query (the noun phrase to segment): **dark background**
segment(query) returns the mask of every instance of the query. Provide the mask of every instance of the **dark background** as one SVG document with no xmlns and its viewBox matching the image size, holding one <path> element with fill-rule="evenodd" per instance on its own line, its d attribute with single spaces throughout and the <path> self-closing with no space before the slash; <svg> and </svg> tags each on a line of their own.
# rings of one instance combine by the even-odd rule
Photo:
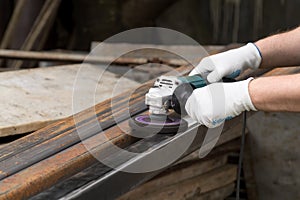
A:
<svg viewBox="0 0 300 200">
<path fill-rule="evenodd" d="M 122 31 L 137 27 L 152 26 L 164 27 L 176 30 L 186 34 L 197 40 L 201 44 L 215 44 L 242 43 L 255 40 L 265 36 L 292 28 L 298 25 L 300 21 L 300 0 L 184 0 L 62 0 L 55 19 L 42 49 L 47 49 L 89 50 L 91 41 L 102 41 L 111 36 Z M 9 48 L 14 49 L 18 49 L 21 45 L 29 31 L 45 0 L 30 0 L 22 14 L 22 19 L 18 26 L 18 30 L 13 37 L 13 42 L 10 43 Z M 14 6 L 17 1 L 9 0 L 0 0 L 0 38 L 2 38 Z"/>
</svg>

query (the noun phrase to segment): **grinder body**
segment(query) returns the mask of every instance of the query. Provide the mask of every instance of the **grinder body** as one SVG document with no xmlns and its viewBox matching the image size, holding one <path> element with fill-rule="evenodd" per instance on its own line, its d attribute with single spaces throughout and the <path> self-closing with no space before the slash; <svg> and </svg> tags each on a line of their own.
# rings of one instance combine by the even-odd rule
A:
<svg viewBox="0 0 300 200">
<path fill-rule="evenodd" d="M 171 134 L 184 131 L 188 128 L 188 123 L 180 116 L 187 114 L 184 107 L 187 100 L 192 93 L 194 89 L 206 86 L 207 85 L 205 80 L 199 76 L 176 77 L 174 76 L 160 76 L 156 81 L 153 86 L 146 95 L 145 102 L 149 107 L 149 115 L 141 115 L 133 117 L 129 122 L 130 127 L 135 131 L 138 131 L 138 135 L 147 134 L 150 136 L 156 134 L 156 133 Z M 173 109 L 176 113 L 169 111 Z"/>
<path fill-rule="evenodd" d="M 193 90 L 197 88 L 203 87 L 207 85 L 205 80 L 201 77 L 197 75 L 193 76 L 180 77 L 170 76 L 162 76 L 157 79 L 153 86 L 146 95 L 145 104 L 149 106 L 149 113 L 152 115 L 167 115 L 170 109 L 174 109 L 178 114 L 183 114 L 186 112 L 180 108 L 184 106 L 187 99 L 192 93 Z"/>
<path fill-rule="evenodd" d="M 150 88 L 145 98 L 145 104 L 149 106 L 149 115 L 142 115 L 133 117 L 129 122 L 130 127 L 134 130 L 141 131 L 137 134 L 139 134 L 147 132 L 151 135 L 158 133 L 175 133 L 184 131 L 188 128 L 188 124 L 182 117 L 187 114 L 185 108 L 186 103 L 188 99 L 191 95 L 195 89 L 207 86 L 207 81 L 197 74 L 193 76 L 178 77 L 174 76 L 161 76 L 155 81 L 154 86 Z M 223 82 L 232 82 L 236 80 L 229 78 L 223 78 Z M 170 112 L 170 110 L 174 110 L 175 112 Z"/>
</svg>

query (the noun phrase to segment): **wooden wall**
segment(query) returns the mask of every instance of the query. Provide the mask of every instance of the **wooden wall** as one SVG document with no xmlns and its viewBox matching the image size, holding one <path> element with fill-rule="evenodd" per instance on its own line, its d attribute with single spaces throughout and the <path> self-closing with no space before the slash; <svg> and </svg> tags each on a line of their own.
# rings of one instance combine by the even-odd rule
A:
<svg viewBox="0 0 300 200">
<path fill-rule="evenodd" d="M 273 33 L 297 26 L 300 21 L 300 13 L 297 11 L 300 5 L 300 1 L 296 0 L 186 0 L 104 0 L 100 1 L 70 0 L 64 0 L 61 4 L 58 16 L 53 27 L 47 44 L 44 48 L 49 49 L 58 48 L 80 50 L 88 50 L 90 46 L 91 41 L 101 41 L 121 31 L 137 27 L 150 26 L 161 26 L 177 30 L 192 37 L 202 44 L 226 44 L 234 42 L 245 42 L 255 40 Z M 15 1 L 3 0 L 0 4 L 1 21 L 0 24 L 0 37 L 4 30 L 13 7 Z M 43 0 L 33 0 L 28 7 L 32 10 L 31 15 L 35 15 L 35 11 Z M 21 25 L 23 32 L 27 30 L 30 24 L 22 23 Z M 22 40 L 21 31 L 15 40 Z M 30 16 L 25 16 L 26 19 L 30 21 Z"/>
</svg>

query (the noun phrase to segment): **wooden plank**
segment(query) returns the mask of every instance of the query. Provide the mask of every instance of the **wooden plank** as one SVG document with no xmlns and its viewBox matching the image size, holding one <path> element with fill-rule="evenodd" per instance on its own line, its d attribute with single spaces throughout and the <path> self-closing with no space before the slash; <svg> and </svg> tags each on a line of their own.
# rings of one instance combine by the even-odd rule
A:
<svg viewBox="0 0 300 200">
<path fill-rule="evenodd" d="M 132 191 L 126 194 L 119 198 L 119 200 L 121 200 L 142 199 L 145 195 L 153 193 L 155 194 L 157 189 L 158 190 L 165 187 L 166 187 L 170 185 L 177 184 L 183 181 L 205 173 L 222 166 L 226 164 L 227 160 L 227 156 L 226 154 L 203 162 L 198 162 L 187 165 L 184 166 L 179 168 L 174 170 L 170 169 L 165 172 L 152 180 L 144 184 Z"/>
<path fill-rule="evenodd" d="M 47 35 L 49 33 L 43 32 L 43 31 L 47 30 L 47 26 L 50 26 L 53 21 L 53 19 L 56 15 L 58 8 L 60 4 L 61 0 L 46 0 L 46 1 L 43 6 L 29 33 L 20 49 L 23 50 L 31 50 L 37 42 L 42 33 Z M 23 63 L 22 61 L 17 61 L 14 63 L 12 63 L 12 67 L 17 69 L 21 67 Z"/>
<path fill-rule="evenodd" d="M 199 195 L 200 196 L 195 195 L 190 199 L 205 200 L 223 200 L 227 197 L 234 192 L 235 185 L 236 184 L 232 183 L 220 188 L 219 188 L 215 190 Z"/>
<path fill-rule="evenodd" d="M 11 59 L 34 60 L 52 61 L 65 62 L 76 62 L 99 63 L 109 63 L 113 62 L 115 64 L 133 64 L 138 65 L 145 64 L 150 62 L 166 64 L 172 66 L 177 66 L 186 65 L 189 63 L 177 55 L 172 54 L 172 52 L 181 52 L 185 55 L 191 60 L 195 60 L 194 66 L 199 62 L 199 58 L 205 53 L 201 51 L 198 46 L 188 45 L 160 45 L 140 44 L 118 43 L 114 44 L 110 43 L 101 43 L 101 44 L 103 51 L 101 51 L 101 55 L 93 56 L 87 56 L 87 54 L 83 54 L 80 52 L 69 53 L 55 52 L 45 52 L 14 50 L 6 50 L 4 49 L 0 50 L 0 58 Z M 224 46 L 203 46 L 207 53 L 217 53 L 224 49 Z M 124 51 L 125 53 L 129 49 L 138 49 L 138 51 L 133 51 L 119 58 L 115 59 L 113 58 L 119 54 L 116 54 L 116 49 L 118 50 L 117 52 Z M 99 42 L 93 42 L 91 50 L 100 44 Z M 165 49 L 167 51 L 159 50 L 161 49 Z"/>
<path fill-rule="evenodd" d="M 180 52 L 181 55 L 185 55 L 185 58 L 192 60 L 198 59 L 208 54 L 213 54 L 218 53 L 227 49 L 232 48 L 232 44 L 228 46 L 218 45 L 207 45 L 201 46 L 205 49 L 195 45 L 162 45 L 144 44 L 122 43 L 114 43 L 92 42 L 91 50 L 96 49 L 97 45 L 101 44 L 101 46 L 104 50 L 101 52 L 103 56 L 108 56 L 117 55 L 115 48 L 122 52 L 127 52 L 129 48 L 133 50 L 138 49 L 138 51 L 133 51 L 127 54 L 130 56 L 136 57 L 155 58 L 159 58 L 163 59 L 167 58 L 172 59 L 180 59 L 179 55 L 174 54 L 171 52 Z M 197 64 L 196 62 L 192 64 Z"/>
<path fill-rule="evenodd" d="M 183 200 L 191 198 L 195 196 L 198 196 L 205 193 L 225 186 L 232 183 L 236 180 L 236 173 L 237 167 L 234 165 L 230 165 L 228 164 L 224 166 L 211 171 L 205 174 L 201 175 L 167 187 L 163 187 L 156 191 L 143 196 L 143 199 L 147 200 L 162 199 L 172 199 Z"/>
<path fill-rule="evenodd" d="M 37 130 L 53 122 L 66 117 L 72 115 L 72 101 L 73 87 L 76 76 L 81 67 L 84 67 L 86 76 L 89 77 L 95 77 L 95 74 L 102 74 L 101 81 L 93 78 L 87 79 L 80 75 L 78 80 L 85 85 L 80 89 L 85 97 L 80 103 L 86 108 L 93 106 L 93 95 L 87 95 L 95 93 L 95 101 L 100 102 L 105 100 L 124 91 L 137 87 L 139 84 L 126 78 L 122 78 L 122 83 L 124 80 L 127 84 L 118 84 L 119 78 L 114 74 L 107 71 L 100 67 L 87 64 L 81 65 L 77 65 L 71 65 L 34 69 L 0 73 L 0 91 L 3 96 L 0 105 L 1 112 L 0 117 L 0 137 L 11 135 L 20 134 Z M 115 86 L 120 90 L 113 90 Z M 96 86 L 98 90 L 94 91 Z"/>
<path fill-rule="evenodd" d="M 195 153 L 199 152 L 197 151 L 184 158 L 162 173 L 153 179 L 137 188 L 131 191 L 119 198 L 121 200 L 137 199 L 141 199 L 145 195 L 152 193 L 161 188 L 169 186 L 200 175 L 225 165 L 227 162 L 228 154 L 234 152 L 236 153 L 239 152 L 240 146 L 240 141 L 241 140 L 237 139 L 220 145 L 220 142 L 206 158 L 200 159 L 198 154 L 194 156 Z M 223 137 L 219 138 L 223 141 Z M 193 155 L 192 158 L 190 155 Z M 227 133 L 225 132 L 223 135 Z"/>
<path fill-rule="evenodd" d="M 0 67 L 0 72 L 12 71 L 17 70 L 15 68 L 5 67 Z M 0 60 L 0 62 L 1 62 L 1 61 Z"/>
<path fill-rule="evenodd" d="M 33 60 L 51 61 L 72 62 L 84 62 L 84 61 L 88 63 L 109 63 L 112 61 L 116 64 L 143 64 L 148 62 L 147 59 L 141 58 L 120 58 L 113 61 L 113 58 L 110 56 L 93 56 L 87 57 L 88 55 L 87 54 L 77 53 L 76 52 L 72 53 L 53 52 L 31 51 L 13 50 L 9 50 L 1 49 L 0 52 L 0 56 L 1 58 L 12 59 Z"/>
</svg>

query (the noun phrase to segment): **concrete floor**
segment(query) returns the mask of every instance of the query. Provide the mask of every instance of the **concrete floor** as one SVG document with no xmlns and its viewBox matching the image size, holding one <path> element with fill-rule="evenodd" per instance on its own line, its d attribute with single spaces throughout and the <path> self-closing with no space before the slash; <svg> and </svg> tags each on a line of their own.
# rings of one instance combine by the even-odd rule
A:
<svg viewBox="0 0 300 200">
<path fill-rule="evenodd" d="M 249 142 L 253 161 L 253 165 L 258 195 L 258 199 L 269 200 L 267 199 L 278 200 L 287 199 L 291 200 L 296 199 L 300 199 L 300 132 L 300 113 L 269 113 L 259 112 L 248 120 L 248 128 L 250 132 L 249 137 Z"/>
</svg>

